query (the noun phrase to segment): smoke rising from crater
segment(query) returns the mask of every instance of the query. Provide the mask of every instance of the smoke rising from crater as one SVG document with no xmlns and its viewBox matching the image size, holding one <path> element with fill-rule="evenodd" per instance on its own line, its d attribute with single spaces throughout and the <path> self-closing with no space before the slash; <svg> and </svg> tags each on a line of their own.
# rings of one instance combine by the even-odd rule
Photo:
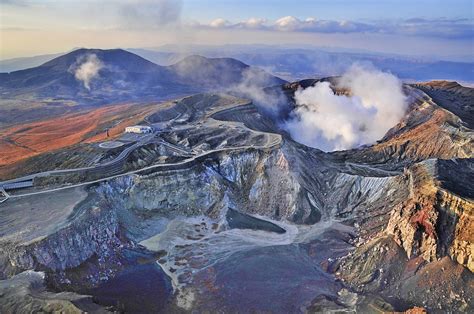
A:
<svg viewBox="0 0 474 314">
<path fill-rule="evenodd" d="M 78 59 L 76 63 L 71 70 L 77 80 L 83 82 L 84 86 L 87 90 L 90 90 L 90 84 L 93 79 L 99 75 L 99 71 L 103 68 L 103 64 L 98 57 L 94 54 L 90 54 L 86 56 Z"/>
<path fill-rule="evenodd" d="M 281 106 L 284 106 L 287 102 L 287 100 L 283 94 L 278 90 L 265 90 L 263 87 L 271 86 L 277 84 L 272 82 L 268 75 L 263 71 L 259 69 L 251 67 L 243 71 L 243 76 L 240 83 L 231 87 L 230 92 L 235 93 L 239 96 L 246 98 L 251 99 L 255 105 L 264 110 L 269 114 L 276 116 Z"/>
<path fill-rule="evenodd" d="M 332 151 L 352 148 L 365 144 L 370 144 L 382 138 L 390 128 L 396 125 L 402 118 L 407 107 L 406 97 L 403 92 L 402 83 L 392 74 L 379 71 L 375 68 L 355 64 L 338 81 L 336 88 L 348 89 L 351 95 L 336 95 L 328 82 L 319 82 L 314 86 L 304 89 L 297 90 L 294 97 L 296 107 L 293 111 L 290 119 L 286 121 L 285 126 L 295 140 L 309 146 L 315 147 L 325 151 Z"/>
</svg>

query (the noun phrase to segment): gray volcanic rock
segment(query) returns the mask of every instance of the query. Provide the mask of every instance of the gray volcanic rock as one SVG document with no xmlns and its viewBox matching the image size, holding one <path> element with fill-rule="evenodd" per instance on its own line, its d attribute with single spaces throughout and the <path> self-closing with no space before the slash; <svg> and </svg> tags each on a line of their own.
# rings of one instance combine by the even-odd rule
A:
<svg viewBox="0 0 474 314">
<path fill-rule="evenodd" d="M 388 131 L 384 138 L 373 145 L 359 149 L 355 149 L 344 152 L 333 153 L 350 161 L 382 164 L 389 168 L 409 164 L 415 161 L 420 161 L 432 158 L 448 159 L 455 158 L 471 158 L 474 152 L 473 130 L 467 127 L 459 117 L 439 105 L 431 97 L 416 89 L 408 88 L 412 102 L 407 113 L 401 122 Z"/>
<path fill-rule="evenodd" d="M 474 222 L 474 208 L 472 202 L 465 198 L 441 187 L 437 182 L 437 173 L 442 173 L 449 169 L 468 172 L 468 176 L 473 177 L 473 171 L 468 167 L 461 168 L 453 161 L 445 161 L 429 160 L 417 164 L 408 169 L 411 183 L 410 190 L 411 197 L 397 207 L 392 211 L 390 220 L 387 225 L 386 232 L 392 235 L 397 244 L 404 248 L 409 258 L 414 255 L 422 256 L 425 260 L 430 261 L 436 260 L 447 255 L 462 265 L 466 266 L 469 270 L 474 271 L 474 257 L 471 252 L 474 248 L 472 229 Z M 438 166 L 439 162 L 443 163 L 443 169 Z M 456 177 L 451 177 L 451 180 L 456 180 Z"/>
<path fill-rule="evenodd" d="M 85 312 L 102 313 L 111 313 L 95 303 L 94 304 L 91 296 L 84 296 L 69 292 L 53 293 L 46 291 L 44 282 L 45 274 L 40 272 L 26 271 L 0 282 L 0 309 L 5 313 L 29 313 L 36 312 L 51 313 L 55 312 L 70 313 L 81 313 Z"/>
<path fill-rule="evenodd" d="M 96 206 L 86 202 L 75 209 L 74 213 L 71 217 L 71 222 L 62 228 L 47 236 L 37 238 L 27 242 L 19 242 L 9 239 L 3 240 L 0 249 L 0 256 L 3 261 L 2 268 L 2 278 L 29 269 L 51 270 L 51 280 L 59 283 L 70 284 L 67 271 L 78 266 L 91 259 L 95 259 L 98 265 L 92 274 L 86 274 L 89 284 L 93 285 L 114 273 L 114 269 L 120 269 L 122 262 L 118 254 L 124 246 L 129 246 L 129 242 L 121 240 L 119 232 L 118 218 L 116 212 L 105 206 Z"/>
<path fill-rule="evenodd" d="M 250 150 L 244 153 L 217 154 L 216 159 L 209 160 L 186 169 L 174 172 L 119 178 L 111 180 L 99 188 L 100 193 L 113 204 L 121 204 L 124 208 L 145 212 L 152 212 L 167 216 L 185 215 L 189 216 L 203 214 L 218 218 L 222 210 L 233 205 L 238 206 L 243 212 L 263 215 L 277 219 L 301 220 L 311 214 L 311 205 L 307 198 L 303 197 L 306 193 L 289 171 L 286 164 L 284 155 L 279 149 L 268 152 Z M 277 181 L 281 184 L 271 184 Z"/>
<path fill-rule="evenodd" d="M 158 165 L 144 157 L 159 148 L 148 147 L 133 154 L 127 162 L 131 170 L 135 164 L 151 165 L 144 169 L 110 178 L 85 187 L 88 197 L 77 203 L 64 224 L 64 213 L 53 216 L 57 228 L 48 228 L 41 237 L 27 229 L 34 223 L 26 221 L 22 231 L 31 241 L 16 241 L 0 232 L 2 272 L 5 279 L 28 269 L 45 270 L 50 285 L 58 289 L 80 291 L 106 283 L 130 263 L 156 262 L 172 283 L 173 299 L 163 311 L 211 311 L 217 309 L 232 312 L 264 311 L 277 312 L 305 312 L 325 309 L 365 311 L 371 310 L 402 311 L 418 306 L 433 311 L 471 312 L 473 308 L 473 211 L 472 164 L 473 150 L 472 131 L 461 118 L 415 87 L 406 87 L 411 103 L 405 118 L 374 145 L 341 152 L 327 153 L 296 143 L 269 117 L 262 117 L 262 112 L 250 102 L 223 95 L 198 95 L 175 102 L 150 116 L 150 123 L 169 121 L 173 125 L 159 134 L 162 139 L 193 152 L 194 157 L 183 157 L 175 163 Z M 144 257 L 131 261 L 130 250 L 138 250 Z M 8 211 L 16 203 L 7 201 L 1 205 Z"/>
<path fill-rule="evenodd" d="M 465 87 L 456 82 L 444 81 L 433 81 L 431 82 L 413 85 L 415 86 L 423 91 L 431 97 L 439 105 L 455 114 L 465 122 L 469 128 L 474 129 L 474 106 L 473 102 L 474 94 L 474 89 L 472 88 Z"/>
</svg>

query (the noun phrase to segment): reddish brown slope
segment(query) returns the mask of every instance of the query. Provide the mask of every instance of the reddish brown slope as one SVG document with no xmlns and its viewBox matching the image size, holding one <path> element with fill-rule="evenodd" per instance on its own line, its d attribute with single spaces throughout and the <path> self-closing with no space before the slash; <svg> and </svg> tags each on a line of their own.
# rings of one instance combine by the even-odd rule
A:
<svg viewBox="0 0 474 314">
<path fill-rule="evenodd" d="M 134 124 L 142 120 L 145 116 L 151 112 L 151 106 L 135 106 L 128 104 L 109 106 L 80 113 L 63 115 L 56 118 L 15 126 L 0 130 L 0 166 L 1 168 L 37 155 L 74 145 L 80 143 L 87 143 L 101 141 L 107 138 L 105 130 L 110 127 L 109 134 L 112 138 L 121 133 L 127 125 Z"/>
</svg>

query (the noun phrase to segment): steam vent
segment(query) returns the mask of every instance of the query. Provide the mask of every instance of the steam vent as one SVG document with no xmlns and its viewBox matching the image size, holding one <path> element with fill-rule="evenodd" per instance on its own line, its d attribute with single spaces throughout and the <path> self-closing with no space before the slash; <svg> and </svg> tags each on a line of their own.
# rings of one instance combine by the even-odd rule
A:
<svg viewBox="0 0 474 314">
<path fill-rule="evenodd" d="M 177 0 L 45 1 L 1 1 L 0 20 L 0 313 L 292 313 L 474 313 L 474 77 L 472 1 L 458 0 L 423 5 L 416 1 L 383 2 L 363 1 L 302 1 L 296 6 L 283 1 Z"/>
</svg>

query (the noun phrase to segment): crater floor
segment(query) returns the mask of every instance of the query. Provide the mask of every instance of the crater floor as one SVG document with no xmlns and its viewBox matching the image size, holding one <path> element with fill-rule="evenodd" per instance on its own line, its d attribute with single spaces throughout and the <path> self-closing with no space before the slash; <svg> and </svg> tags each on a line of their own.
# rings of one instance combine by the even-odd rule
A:
<svg viewBox="0 0 474 314">
<path fill-rule="evenodd" d="M 0 308 L 9 311 L 68 309 L 96 312 L 106 311 L 182 313 L 195 311 L 299 313 L 333 311 L 404 311 L 414 307 L 435 311 L 473 311 L 473 204 L 471 192 L 473 133 L 460 116 L 432 98 L 416 86 L 404 86 L 412 100 L 407 115 L 376 144 L 353 150 L 327 153 L 296 143 L 260 108 L 248 101 L 228 95 L 202 94 L 146 108 L 152 111 L 143 121 L 160 127 L 160 131 L 113 149 L 101 165 L 59 172 L 48 168 L 40 175 L 33 175 L 34 186 L 21 190 L 11 191 L 0 205 L 0 294 L 9 297 L 0 299 Z M 64 164 L 70 151 L 58 151 L 58 164 Z M 284 87 L 289 99 L 296 88 L 294 84 Z M 32 163 L 41 164 L 41 159 L 32 159 Z"/>
</svg>

